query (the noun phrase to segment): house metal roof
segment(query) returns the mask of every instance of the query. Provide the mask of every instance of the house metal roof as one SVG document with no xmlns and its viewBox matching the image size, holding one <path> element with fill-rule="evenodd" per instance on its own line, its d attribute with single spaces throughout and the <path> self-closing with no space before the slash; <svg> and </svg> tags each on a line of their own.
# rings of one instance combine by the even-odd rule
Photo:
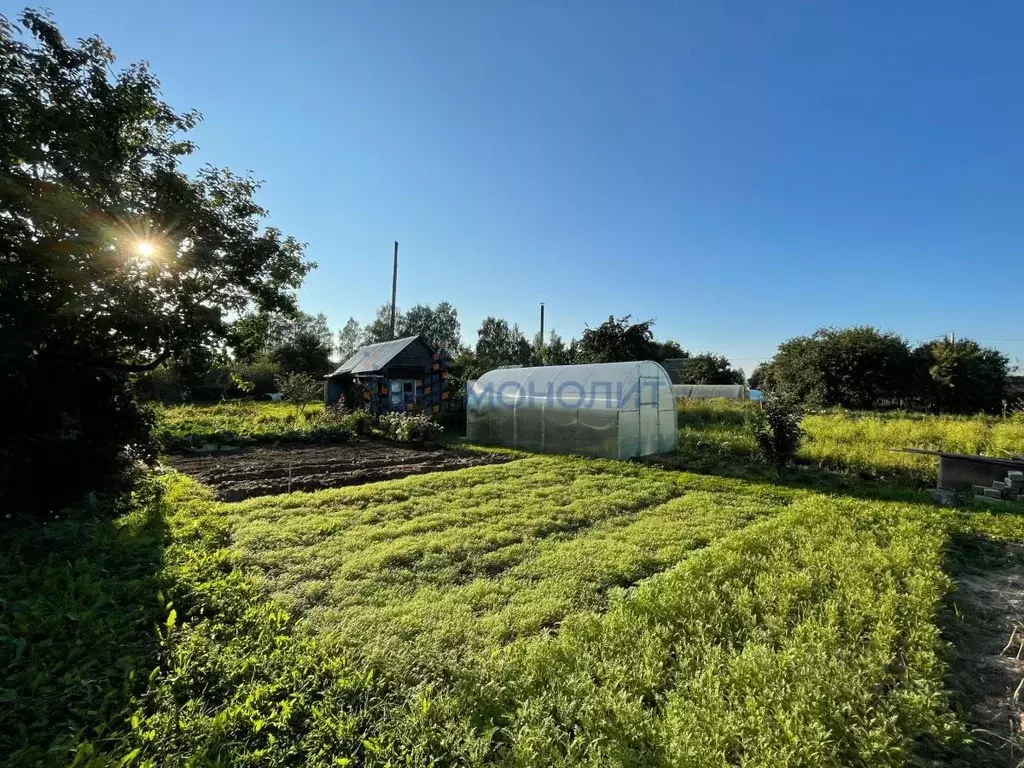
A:
<svg viewBox="0 0 1024 768">
<path fill-rule="evenodd" d="M 342 374 L 368 374 L 378 372 L 384 368 L 390 361 L 412 343 L 417 340 L 420 336 L 412 336 L 364 346 L 357 351 L 327 378 Z"/>
</svg>

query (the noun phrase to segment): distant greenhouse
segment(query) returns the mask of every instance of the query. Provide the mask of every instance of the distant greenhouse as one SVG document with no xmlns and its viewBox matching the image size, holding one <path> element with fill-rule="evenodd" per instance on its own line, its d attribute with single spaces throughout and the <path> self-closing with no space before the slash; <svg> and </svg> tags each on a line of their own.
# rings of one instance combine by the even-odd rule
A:
<svg viewBox="0 0 1024 768">
<path fill-rule="evenodd" d="M 675 450 L 677 432 L 675 402 L 669 377 L 661 365 L 648 361 L 582 365 L 495 369 L 467 385 L 467 437 L 472 441 L 550 453 L 575 454 L 623 459 Z"/>
<path fill-rule="evenodd" d="M 733 400 L 749 400 L 748 389 L 743 385 L 739 384 L 717 385 L 684 385 L 674 384 L 671 388 L 675 399 L 710 399 L 721 398 Z"/>
</svg>

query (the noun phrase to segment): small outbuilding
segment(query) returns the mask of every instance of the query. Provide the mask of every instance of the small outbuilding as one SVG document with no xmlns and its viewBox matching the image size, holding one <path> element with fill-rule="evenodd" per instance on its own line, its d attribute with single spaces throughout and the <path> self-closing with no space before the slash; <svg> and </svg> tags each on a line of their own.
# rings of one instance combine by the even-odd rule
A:
<svg viewBox="0 0 1024 768">
<path fill-rule="evenodd" d="M 669 377 L 661 366 L 651 361 L 495 369 L 466 386 L 467 437 L 472 441 L 551 453 L 574 454 L 621 459 L 672 451 L 676 448 L 677 431 L 676 410 Z"/>
<path fill-rule="evenodd" d="M 325 377 L 324 400 L 326 405 L 337 404 L 342 397 L 352 407 L 364 407 L 375 413 L 414 411 L 435 414 L 448 409 L 450 405 L 448 376 L 449 358 L 442 352 L 434 349 L 419 335 L 363 346 L 332 373 Z"/>
<path fill-rule="evenodd" d="M 686 385 L 674 384 L 671 388 L 675 399 L 709 399 L 722 398 L 732 400 L 749 400 L 748 390 L 743 384 L 712 385 Z"/>
</svg>

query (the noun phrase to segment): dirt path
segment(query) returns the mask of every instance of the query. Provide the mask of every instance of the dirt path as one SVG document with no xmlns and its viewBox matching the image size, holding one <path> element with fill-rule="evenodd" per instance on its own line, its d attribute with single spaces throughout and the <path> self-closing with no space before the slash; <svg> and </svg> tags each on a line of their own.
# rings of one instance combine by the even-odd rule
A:
<svg viewBox="0 0 1024 768">
<path fill-rule="evenodd" d="M 507 462 L 509 458 L 502 455 L 440 449 L 419 450 L 386 442 L 353 442 L 327 445 L 298 445 L 244 449 L 230 453 L 171 457 L 168 462 L 175 468 L 214 488 L 221 500 L 234 501 L 255 496 L 356 485 L 425 473 L 460 469 L 466 467 Z"/>
<path fill-rule="evenodd" d="M 971 730 L 972 744 L 941 761 L 946 766 L 1019 766 L 1024 759 L 1024 599 L 1024 547 L 977 537 L 963 537 L 955 543 L 952 571 L 958 585 L 949 602 L 943 628 L 954 649 L 949 678 L 953 694 L 953 705 L 961 711 Z"/>
</svg>

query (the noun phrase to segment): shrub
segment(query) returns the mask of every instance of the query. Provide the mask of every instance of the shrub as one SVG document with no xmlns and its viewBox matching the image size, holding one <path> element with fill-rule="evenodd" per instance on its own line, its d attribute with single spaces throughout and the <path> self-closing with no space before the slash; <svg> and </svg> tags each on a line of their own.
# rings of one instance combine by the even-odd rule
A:
<svg viewBox="0 0 1024 768">
<path fill-rule="evenodd" d="M 322 394 L 322 385 L 318 380 L 307 374 L 301 373 L 287 373 L 276 378 L 277 385 L 285 400 L 300 405 L 319 400 Z"/>
<path fill-rule="evenodd" d="M 372 414 L 367 410 L 362 409 L 353 411 L 344 417 L 344 424 L 346 428 L 359 437 L 367 438 L 371 436 L 375 420 Z"/>
<path fill-rule="evenodd" d="M 801 426 L 803 412 L 795 397 L 785 393 L 775 393 L 764 401 L 763 408 L 752 413 L 749 423 L 751 432 L 762 458 L 780 471 L 793 461 L 805 433 Z"/>
<path fill-rule="evenodd" d="M 406 413 L 389 413 L 380 417 L 379 423 L 383 434 L 387 438 L 402 442 L 424 442 L 436 440 L 444 429 L 428 415 L 414 415 Z"/>
</svg>

